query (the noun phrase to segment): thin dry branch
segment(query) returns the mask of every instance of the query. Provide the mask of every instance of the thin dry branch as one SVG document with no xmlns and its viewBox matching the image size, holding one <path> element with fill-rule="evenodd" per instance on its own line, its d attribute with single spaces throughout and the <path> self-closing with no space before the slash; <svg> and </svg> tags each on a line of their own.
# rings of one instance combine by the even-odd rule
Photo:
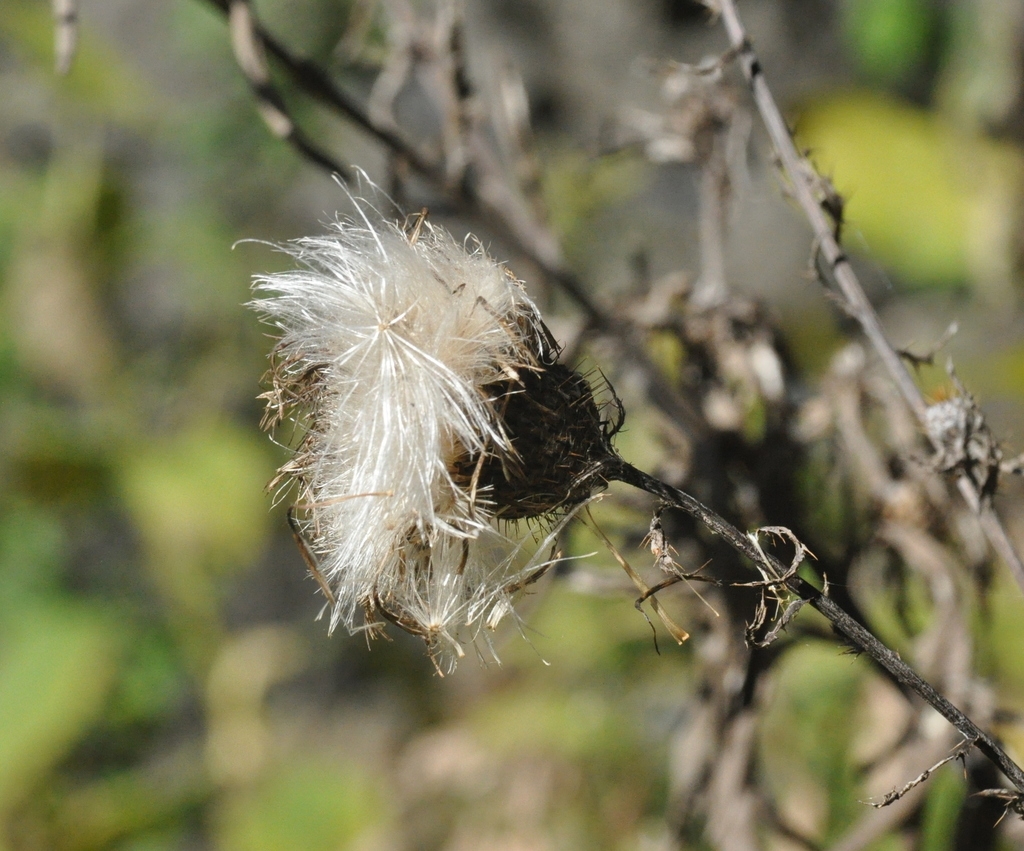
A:
<svg viewBox="0 0 1024 851">
<path fill-rule="evenodd" d="M 896 801 L 881 809 L 870 808 L 830 847 L 828 851 L 862 851 L 873 846 L 888 834 L 898 830 L 917 814 L 927 794 L 927 787 L 921 784 L 906 792 Z M 906 743 L 890 755 L 889 759 L 894 765 L 907 766 L 935 763 L 955 745 L 947 740 L 955 735 L 953 730 L 942 732 L 938 739 L 922 738 Z"/>
<path fill-rule="evenodd" d="M 769 88 L 758 58 L 738 14 L 734 0 L 715 0 L 714 8 L 720 15 L 731 45 L 730 53 L 735 55 L 751 89 L 755 103 L 775 148 L 792 193 L 810 223 L 819 260 L 838 289 L 845 310 L 856 320 L 937 451 L 943 450 L 927 429 L 928 404 L 899 354 L 886 337 L 879 318 L 868 299 L 836 235 L 836 222 L 823 207 L 820 197 L 821 178 L 811 164 L 797 150 L 789 128 Z M 1024 591 L 1024 565 L 998 516 L 967 472 L 957 471 L 957 486 L 968 505 L 977 515 L 992 546 L 1010 568 L 1020 588 Z"/>
<path fill-rule="evenodd" d="M 294 84 L 308 96 L 342 115 L 407 161 L 413 169 L 428 179 L 435 180 L 440 177 L 436 165 L 423 156 L 399 133 L 389 129 L 380 127 L 371 122 L 363 104 L 334 84 L 328 75 L 316 63 L 295 56 L 254 19 L 252 31 L 261 44 L 267 55 L 277 61 Z M 232 0 L 204 0 L 224 14 L 229 15 Z"/>
<path fill-rule="evenodd" d="M 869 802 L 871 806 L 877 809 L 885 808 L 898 801 L 918 786 L 924 783 L 933 773 L 944 765 L 955 760 L 965 761 L 970 750 L 975 746 L 976 742 L 968 740 L 963 742 L 949 755 L 934 764 L 899 789 L 894 789 L 884 795 L 880 801 L 874 802 Z"/>
<path fill-rule="evenodd" d="M 309 140 L 293 119 L 282 97 L 272 82 L 260 33 L 254 13 L 248 0 L 230 0 L 228 7 L 229 27 L 232 47 L 236 61 L 245 76 L 256 99 L 259 113 L 272 134 L 294 146 L 307 159 L 334 174 L 345 176 L 350 171 Z"/>
</svg>

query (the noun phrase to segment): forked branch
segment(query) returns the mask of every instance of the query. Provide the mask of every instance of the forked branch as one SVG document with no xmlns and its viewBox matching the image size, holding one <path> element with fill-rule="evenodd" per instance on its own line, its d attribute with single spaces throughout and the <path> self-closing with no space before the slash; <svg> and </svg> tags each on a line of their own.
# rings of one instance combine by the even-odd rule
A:
<svg viewBox="0 0 1024 851">
<path fill-rule="evenodd" d="M 819 198 L 823 179 L 796 147 L 790 130 L 767 83 L 762 67 L 736 9 L 734 0 L 715 0 L 706 4 L 720 15 L 731 45 L 730 54 L 735 55 L 750 87 L 755 103 L 778 156 L 784 174 L 790 185 L 790 189 L 813 230 L 818 263 L 837 288 L 845 310 L 857 321 L 903 397 L 938 452 L 943 446 L 928 429 L 928 404 L 900 355 L 886 337 L 879 318 L 868 298 L 836 235 L 837 228 Z M 957 471 L 957 486 L 968 505 L 978 516 L 983 529 L 992 546 L 1009 567 L 1018 585 L 1024 592 L 1024 565 L 999 518 L 967 471 Z"/>
</svg>

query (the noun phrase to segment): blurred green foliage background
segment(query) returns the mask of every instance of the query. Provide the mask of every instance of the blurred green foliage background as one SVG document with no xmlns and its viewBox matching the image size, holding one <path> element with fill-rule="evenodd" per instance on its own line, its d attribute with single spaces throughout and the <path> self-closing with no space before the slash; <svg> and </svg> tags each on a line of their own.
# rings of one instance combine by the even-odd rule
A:
<svg viewBox="0 0 1024 851">
<path fill-rule="evenodd" d="M 268 851 L 391 848 L 671 848 L 663 815 L 670 792 L 674 735 L 694 689 L 689 665 L 701 642 L 656 653 L 628 592 L 595 597 L 554 583 L 526 602 L 529 643 L 508 635 L 500 667 L 464 663 L 453 677 L 438 679 L 417 643 L 401 635 L 368 649 L 362 639 L 325 633 L 316 592 L 264 487 L 286 454 L 260 433 L 257 396 L 269 342 L 246 303 L 250 276 L 282 265 L 270 248 L 239 239 L 282 240 L 315 231 L 345 201 L 340 189 L 266 134 L 230 53 L 224 21 L 201 2 L 83 4 L 80 51 L 67 78 L 53 74 L 51 10 L 39 0 L 8 0 L 0 6 L 0 784 L 0 849 Z M 800 138 L 850 199 L 851 239 L 887 268 L 882 301 L 917 318 L 907 334 L 941 328 L 950 303 L 966 316 L 960 373 L 1005 426 L 1024 413 L 1024 347 L 1020 302 L 1021 139 L 1009 121 L 998 127 L 1000 91 L 1020 83 L 1020 32 L 999 63 L 976 19 L 954 6 L 941 21 L 932 3 L 855 0 L 819 25 L 845 44 L 846 77 L 797 96 Z M 801 803 L 808 833 L 824 842 L 841 834 L 863 809 L 854 730 L 880 686 L 876 676 L 823 641 L 804 641 L 780 665 L 773 707 L 759 732 L 762 764 L 781 800 Z M 591 164 L 551 130 L 544 178 L 552 215 L 581 267 L 609 240 L 601 217 L 645 188 L 645 165 L 627 162 Z M 1024 600 L 1004 582 L 975 628 L 985 674 L 1006 706 L 1024 700 Z M 843 340 L 838 325 L 811 304 L 796 255 L 779 309 L 809 383 Z M 348 4 L 266 2 L 260 13 L 309 54 L 326 56 L 344 29 Z M 953 770 L 931 786 L 924 849 L 952 848 L 951 820 L 963 791 Z M 381 156 L 349 129 L 325 123 L 317 136 L 372 172 Z M 598 509 L 610 533 L 646 523 L 640 511 L 611 503 Z M 902 622 L 884 596 L 872 616 L 879 628 Z M 1009 722 L 1002 732 L 1024 757 L 1023 730 Z M 601 549 L 581 531 L 572 543 L 577 553 Z M 639 12 L 673 33 L 653 2 Z M 603 551 L 593 563 L 612 577 L 617 568 Z M 693 606 L 673 591 L 665 605 Z M 891 836 L 872 848 L 905 848 Z M 837 521 L 825 505 L 821 529 Z M 924 379 L 941 386 L 941 369 Z"/>
</svg>

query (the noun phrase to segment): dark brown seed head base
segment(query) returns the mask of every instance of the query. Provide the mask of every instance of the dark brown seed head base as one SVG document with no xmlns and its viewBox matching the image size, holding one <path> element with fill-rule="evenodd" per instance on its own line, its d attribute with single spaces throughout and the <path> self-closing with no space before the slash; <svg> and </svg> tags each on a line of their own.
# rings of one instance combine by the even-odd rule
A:
<svg viewBox="0 0 1024 851">
<path fill-rule="evenodd" d="M 498 383 L 490 387 L 496 414 L 511 443 L 513 454 L 487 453 L 482 462 L 479 457 L 465 458 L 456 464 L 453 479 L 464 482 L 477 475 L 476 487 L 491 506 L 495 516 L 507 520 L 525 519 L 569 510 L 588 498 L 594 490 L 606 484 L 600 473 L 604 463 L 616 457 L 610 440 L 618 426 L 603 420 L 590 385 L 584 376 L 557 362 L 519 369 L 519 378 Z"/>
</svg>

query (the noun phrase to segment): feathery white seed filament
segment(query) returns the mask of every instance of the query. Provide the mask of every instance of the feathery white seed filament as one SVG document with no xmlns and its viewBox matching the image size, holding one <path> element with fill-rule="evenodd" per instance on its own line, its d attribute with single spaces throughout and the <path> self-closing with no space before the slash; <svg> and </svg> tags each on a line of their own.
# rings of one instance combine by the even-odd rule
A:
<svg viewBox="0 0 1024 851">
<path fill-rule="evenodd" d="M 280 416 L 293 407 L 307 436 L 281 474 L 297 480 L 305 534 L 337 601 L 331 612 L 331 629 L 341 622 L 352 631 L 373 626 L 382 616 L 461 657 L 462 644 L 512 611 L 510 598 L 546 555 L 531 555 L 497 528 L 486 486 L 478 489 L 452 472 L 485 455 L 513 458 L 514 451 L 503 427 L 493 389 L 524 368 L 533 368 L 550 345 L 537 311 L 520 284 L 478 246 L 469 251 L 443 230 L 424 223 L 412 240 L 397 225 L 339 222 L 330 235 L 299 240 L 283 248 L 301 265 L 296 271 L 257 277 L 255 306 L 280 333 L 268 406 Z"/>
</svg>

